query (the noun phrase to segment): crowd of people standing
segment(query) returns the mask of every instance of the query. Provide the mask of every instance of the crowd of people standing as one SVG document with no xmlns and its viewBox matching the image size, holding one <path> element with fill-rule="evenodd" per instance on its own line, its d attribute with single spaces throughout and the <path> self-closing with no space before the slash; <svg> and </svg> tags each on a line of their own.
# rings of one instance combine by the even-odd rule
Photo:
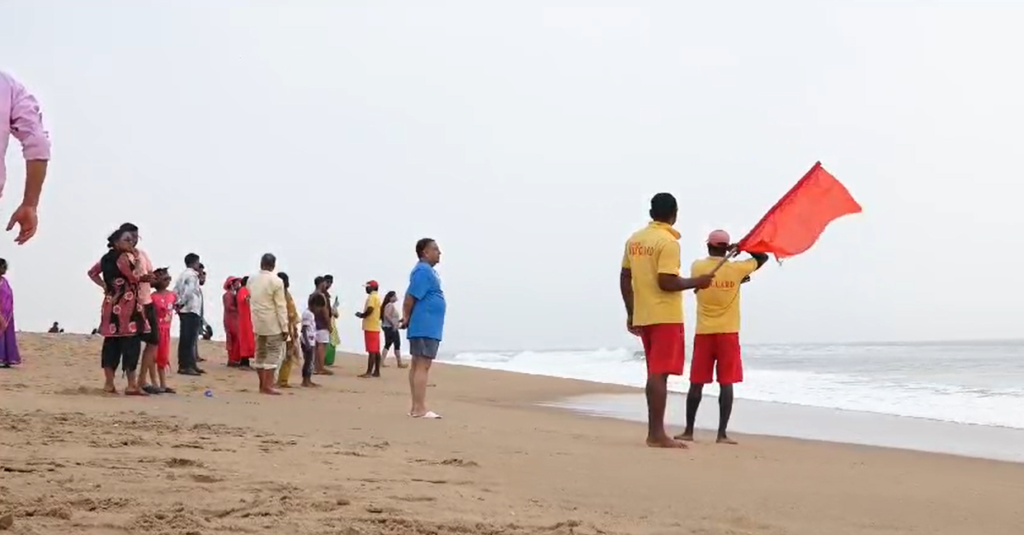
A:
<svg viewBox="0 0 1024 535">
<path fill-rule="evenodd" d="M 139 228 L 126 222 L 108 237 L 108 250 L 88 272 L 89 278 L 104 291 L 99 332 L 104 338 L 100 359 L 105 378 L 104 391 L 116 394 L 115 375 L 119 366 L 127 379 L 124 395 L 141 396 L 176 393 L 169 385 L 171 327 L 175 314 L 178 318 L 177 375 L 200 376 L 207 372 L 200 367 L 198 340 L 207 324 L 204 315 L 205 268 L 199 255 L 191 252 L 184 257 L 185 268 L 172 285 L 168 267 L 156 268 L 147 253 L 139 247 Z M 303 314 L 298 313 L 288 274 L 277 270 L 277 258 L 269 253 L 262 255 L 259 273 L 249 276 L 227 276 L 222 297 L 228 368 L 256 371 L 261 394 L 280 395 L 279 389 L 289 388 L 293 368 L 301 367 L 302 387 L 317 387 L 313 375 L 330 376 L 338 342 L 339 299 L 330 294 L 335 279 L 331 274 L 316 277 Z M 401 359 L 401 329 L 408 329 L 411 354 L 410 385 L 412 401 L 410 416 L 432 419 L 441 417 L 425 407 L 426 386 L 431 362 L 435 359 L 442 336 L 446 306 L 435 266 L 440 260 L 440 250 L 432 238 L 420 240 L 415 247 L 419 261 L 410 276 L 410 283 L 400 312 L 395 291 L 389 291 L 381 301 L 377 281 L 366 282 L 367 301 L 355 315 L 362 320 L 368 363 L 364 378 L 378 377 L 389 349 L 394 348 L 398 367 L 406 368 Z"/>
</svg>

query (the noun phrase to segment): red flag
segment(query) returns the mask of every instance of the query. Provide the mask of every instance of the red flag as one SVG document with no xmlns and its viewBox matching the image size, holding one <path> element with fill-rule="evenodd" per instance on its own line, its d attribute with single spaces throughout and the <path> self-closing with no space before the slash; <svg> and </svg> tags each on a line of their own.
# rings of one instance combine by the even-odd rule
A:
<svg viewBox="0 0 1024 535">
<path fill-rule="evenodd" d="M 777 202 L 759 222 L 738 244 L 738 249 L 742 251 L 774 254 L 777 260 L 801 254 L 813 246 L 828 224 L 834 220 L 849 214 L 859 213 L 863 210 L 843 185 L 817 162 L 791 190 Z"/>
</svg>

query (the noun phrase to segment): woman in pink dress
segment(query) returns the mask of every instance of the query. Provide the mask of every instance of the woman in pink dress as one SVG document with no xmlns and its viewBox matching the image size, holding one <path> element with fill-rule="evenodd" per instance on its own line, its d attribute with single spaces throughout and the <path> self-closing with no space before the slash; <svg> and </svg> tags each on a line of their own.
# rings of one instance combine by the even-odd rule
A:
<svg viewBox="0 0 1024 535">
<path fill-rule="evenodd" d="M 174 314 L 174 306 L 176 302 L 176 294 L 168 289 L 172 280 L 167 268 L 159 268 L 153 272 L 153 286 L 155 290 L 152 294 L 152 301 L 154 308 L 159 336 L 155 361 L 159 380 L 159 393 L 175 394 L 174 390 L 167 385 L 167 372 L 170 368 L 171 327 Z"/>
</svg>

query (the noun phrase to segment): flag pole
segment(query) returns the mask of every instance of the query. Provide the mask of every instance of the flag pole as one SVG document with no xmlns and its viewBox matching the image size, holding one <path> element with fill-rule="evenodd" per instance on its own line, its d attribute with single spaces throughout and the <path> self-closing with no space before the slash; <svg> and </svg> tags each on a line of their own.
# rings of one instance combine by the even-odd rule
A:
<svg viewBox="0 0 1024 535">
<path fill-rule="evenodd" d="M 732 258 L 733 258 L 739 254 L 738 248 L 728 252 L 713 269 L 709 274 L 713 276 L 720 268 Z"/>
</svg>

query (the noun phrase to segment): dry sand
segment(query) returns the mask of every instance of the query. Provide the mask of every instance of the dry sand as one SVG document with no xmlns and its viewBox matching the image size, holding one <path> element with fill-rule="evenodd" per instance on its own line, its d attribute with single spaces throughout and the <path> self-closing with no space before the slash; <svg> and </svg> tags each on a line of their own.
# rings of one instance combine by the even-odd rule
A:
<svg viewBox="0 0 1024 535">
<path fill-rule="evenodd" d="M 1024 533 L 1024 465 L 886 449 L 748 436 L 736 447 L 713 445 L 706 434 L 688 451 L 651 450 L 643 446 L 643 425 L 535 407 L 534 403 L 578 394 L 625 391 L 613 386 L 440 365 L 434 367 L 428 399 L 445 420 L 427 421 L 408 419 L 406 375 L 392 365 L 379 380 L 355 379 L 365 361 L 357 357 L 345 358 L 318 391 L 296 389 L 276 399 L 255 394 L 255 374 L 226 369 L 220 344 L 202 343 L 208 374 L 200 379 L 172 377 L 181 394 L 144 399 L 100 394 L 99 340 L 73 335 L 20 335 L 25 365 L 0 372 L 0 531 L 5 514 L 14 514 L 9 533 L 95 535 L 103 534 L 198 535 L 245 533 L 316 534 L 744 534 L 852 534 L 991 535 Z"/>
</svg>

